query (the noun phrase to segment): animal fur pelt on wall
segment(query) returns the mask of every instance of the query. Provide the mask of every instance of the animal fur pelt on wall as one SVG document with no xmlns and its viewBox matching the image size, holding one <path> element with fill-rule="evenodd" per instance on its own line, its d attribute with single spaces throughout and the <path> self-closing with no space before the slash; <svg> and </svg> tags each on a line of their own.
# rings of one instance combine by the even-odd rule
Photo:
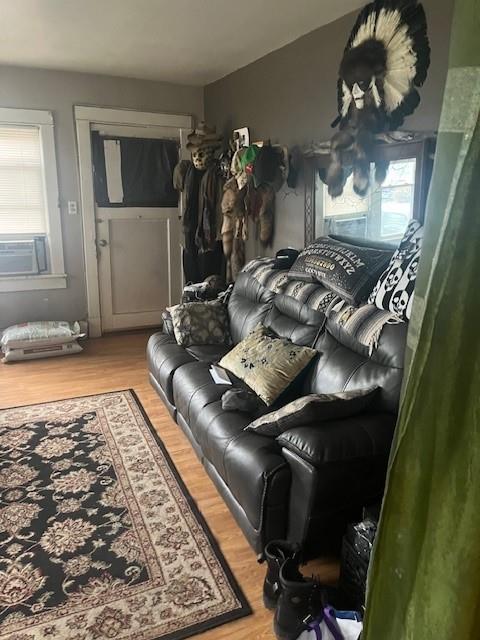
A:
<svg viewBox="0 0 480 640">
<path fill-rule="evenodd" d="M 421 4 L 414 0 L 374 0 L 361 11 L 346 46 L 339 70 L 338 91 L 338 105 L 339 115 L 332 125 L 340 128 L 331 140 L 331 160 L 326 179 L 330 195 L 334 197 L 341 195 L 347 177 L 353 170 L 354 191 L 362 197 L 368 192 L 370 181 L 370 165 L 376 134 L 394 130 L 401 126 L 407 116 L 413 113 L 421 100 L 417 88 L 425 82 L 430 61 L 430 53 L 425 12 Z M 381 184 L 385 178 L 388 164 L 377 164 L 375 180 Z"/>
</svg>

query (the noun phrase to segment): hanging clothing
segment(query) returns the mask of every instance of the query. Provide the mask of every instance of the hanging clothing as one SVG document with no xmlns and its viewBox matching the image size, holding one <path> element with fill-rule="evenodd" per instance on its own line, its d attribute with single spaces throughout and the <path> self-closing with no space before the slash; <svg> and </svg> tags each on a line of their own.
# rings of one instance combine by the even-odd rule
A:
<svg viewBox="0 0 480 640">
<path fill-rule="evenodd" d="M 249 182 L 248 188 L 245 200 L 245 204 L 248 216 L 252 218 L 256 223 L 258 236 L 261 242 L 264 247 L 271 245 L 273 239 L 274 227 L 275 199 L 275 194 L 274 190 L 270 185 L 262 184 L 255 188 L 252 182 Z"/>
<path fill-rule="evenodd" d="M 239 190 L 236 178 L 232 178 L 225 183 L 221 206 L 223 216 L 223 220 L 221 230 L 221 235 L 224 253 L 226 261 L 226 282 L 233 282 L 243 267 L 245 263 L 245 242 L 248 236 L 248 229 L 245 206 L 245 198 L 247 187 Z"/>
<path fill-rule="evenodd" d="M 216 162 L 204 171 L 196 169 L 192 162 L 181 161 L 173 172 L 176 188 L 182 191 L 184 198 L 184 209 L 182 222 L 184 235 L 183 266 L 185 282 L 200 282 L 210 275 L 219 275 L 224 277 L 224 259 L 220 240 L 222 180 Z"/>
<path fill-rule="evenodd" d="M 199 191 L 199 211 L 196 235 L 196 244 L 200 253 L 204 253 L 213 250 L 221 235 L 221 225 L 222 221 L 221 202 L 223 191 L 223 180 L 218 169 L 217 163 L 212 163 L 206 170 L 202 178 Z"/>
<path fill-rule="evenodd" d="M 184 237 L 183 264 L 184 276 L 186 282 L 198 282 L 202 279 L 199 277 L 198 250 L 195 241 L 195 236 L 198 223 L 198 208 L 200 184 L 203 172 L 195 169 L 191 161 L 185 169 L 183 181 L 184 208 L 182 222 Z"/>
<path fill-rule="evenodd" d="M 204 172 L 196 169 L 191 162 L 186 172 L 183 185 L 184 203 L 184 209 L 182 221 L 185 238 L 185 247 L 189 249 L 196 246 L 195 237 L 198 224 L 199 206 L 199 201 L 200 185 Z"/>
</svg>

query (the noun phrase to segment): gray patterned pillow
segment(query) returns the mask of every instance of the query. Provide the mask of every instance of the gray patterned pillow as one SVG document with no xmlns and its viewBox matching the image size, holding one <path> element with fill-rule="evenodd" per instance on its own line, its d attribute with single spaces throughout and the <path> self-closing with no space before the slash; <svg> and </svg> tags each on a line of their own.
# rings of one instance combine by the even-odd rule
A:
<svg viewBox="0 0 480 640">
<path fill-rule="evenodd" d="M 209 302 L 193 302 L 180 304 L 170 308 L 175 338 L 178 344 L 184 346 L 215 344 L 231 344 L 228 315 L 226 306 L 217 300 Z"/>
<path fill-rule="evenodd" d="M 292 401 L 280 409 L 261 416 L 245 427 L 244 431 L 251 431 L 263 435 L 276 437 L 288 429 L 314 423 L 319 423 L 349 417 L 357 414 L 366 409 L 377 393 L 379 387 L 372 387 L 365 389 L 355 390 L 329 394 L 310 394 Z"/>
</svg>

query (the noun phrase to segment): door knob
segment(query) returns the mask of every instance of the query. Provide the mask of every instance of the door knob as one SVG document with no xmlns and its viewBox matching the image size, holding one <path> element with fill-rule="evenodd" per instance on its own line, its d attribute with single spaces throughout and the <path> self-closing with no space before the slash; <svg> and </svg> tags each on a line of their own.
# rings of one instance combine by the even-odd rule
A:
<svg viewBox="0 0 480 640">
<path fill-rule="evenodd" d="M 108 242 L 104 239 L 102 239 L 98 241 L 98 245 L 102 247 L 103 247 L 107 246 Z"/>
</svg>

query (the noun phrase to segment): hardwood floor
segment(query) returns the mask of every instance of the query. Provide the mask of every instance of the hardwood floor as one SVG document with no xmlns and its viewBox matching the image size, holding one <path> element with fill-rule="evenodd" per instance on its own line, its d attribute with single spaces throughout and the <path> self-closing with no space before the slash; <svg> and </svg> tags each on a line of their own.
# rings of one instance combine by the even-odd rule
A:
<svg viewBox="0 0 480 640">
<path fill-rule="evenodd" d="M 262 601 L 262 584 L 266 566 L 257 564 L 254 554 L 179 427 L 172 420 L 161 401 L 148 382 L 145 349 L 149 333 L 141 332 L 117 334 L 85 341 L 83 353 L 74 356 L 0 365 L 0 408 L 57 400 L 78 396 L 131 388 L 135 390 L 157 432 L 165 444 L 176 466 L 206 519 L 253 610 L 253 615 L 206 632 L 196 637 L 212 640 L 260 640 L 273 638 L 271 613 L 264 609 Z M 332 559 L 324 559 L 307 566 L 305 573 L 318 575 L 326 582 L 336 581 L 339 563 Z"/>
</svg>

